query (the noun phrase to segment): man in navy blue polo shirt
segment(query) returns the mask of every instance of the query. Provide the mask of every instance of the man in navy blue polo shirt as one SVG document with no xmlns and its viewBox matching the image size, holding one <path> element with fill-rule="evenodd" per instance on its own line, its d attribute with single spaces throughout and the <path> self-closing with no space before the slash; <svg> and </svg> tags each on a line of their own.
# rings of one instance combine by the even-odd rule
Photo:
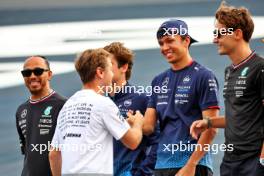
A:
<svg viewBox="0 0 264 176">
<path fill-rule="evenodd" d="M 160 176 L 206 176 L 212 175 L 212 159 L 210 150 L 206 150 L 204 146 L 208 146 L 212 141 L 216 133 L 216 129 L 211 129 L 202 134 L 198 140 L 194 140 L 189 133 L 189 128 L 193 121 L 204 118 L 218 115 L 219 110 L 218 101 L 218 83 L 213 73 L 192 59 L 189 52 L 190 45 L 195 41 L 188 33 L 188 28 L 186 23 L 180 20 L 172 19 L 161 24 L 157 32 L 157 37 L 161 52 L 171 67 L 167 70 L 155 77 L 152 82 L 152 87 L 153 91 L 145 114 L 143 130 L 145 134 L 149 134 L 153 132 L 157 119 L 160 123 L 160 138 L 155 169 L 155 175 Z M 166 91 L 163 90 L 166 86 Z"/>
<path fill-rule="evenodd" d="M 114 42 L 108 45 L 103 48 L 113 55 L 112 61 L 114 77 L 113 78 L 113 88 L 115 89 L 112 93 L 112 99 L 118 107 L 122 116 L 126 117 L 129 110 L 136 111 L 140 111 L 143 115 L 146 110 L 148 102 L 148 97 L 142 92 L 137 92 L 140 90 L 134 86 L 129 84 L 128 81 L 130 79 L 133 63 L 133 59 L 134 55 L 132 51 L 125 47 L 122 43 L 118 42 Z M 141 143 L 136 150 L 131 150 L 126 147 L 119 141 L 115 140 L 114 143 L 114 176 L 152 176 L 156 160 L 156 154 L 158 135 L 157 129 L 154 134 L 148 137 L 144 137 Z"/>
</svg>

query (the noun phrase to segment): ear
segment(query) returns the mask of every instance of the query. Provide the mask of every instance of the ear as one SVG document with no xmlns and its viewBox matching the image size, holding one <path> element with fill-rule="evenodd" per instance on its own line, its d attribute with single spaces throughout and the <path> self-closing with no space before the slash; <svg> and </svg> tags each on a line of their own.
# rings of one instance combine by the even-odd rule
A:
<svg viewBox="0 0 264 176">
<path fill-rule="evenodd" d="M 48 80 L 50 81 L 53 75 L 53 73 L 50 69 L 48 72 Z"/>
<path fill-rule="evenodd" d="M 243 31 L 240 29 L 236 29 L 234 32 L 235 39 L 243 39 Z"/>
<path fill-rule="evenodd" d="M 96 72 L 96 77 L 100 78 L 98 79 L 103 79 L 104 75 L 104 71 L 101 67 L 97 67 Z"/>
<path fill-rule="evenodd" d="M 190 36 L 188 36 L 184 39 L 183 40 L 183 41 L 187 48 L 188 48 L 191 40 L 190 41 Z"/>
<path fill-rule="evenodd" d="M 124 65 L 120 67 L 122 73 L 126 73 L 128 69 L 128 63 L 124 64 Z"/>
</svg>

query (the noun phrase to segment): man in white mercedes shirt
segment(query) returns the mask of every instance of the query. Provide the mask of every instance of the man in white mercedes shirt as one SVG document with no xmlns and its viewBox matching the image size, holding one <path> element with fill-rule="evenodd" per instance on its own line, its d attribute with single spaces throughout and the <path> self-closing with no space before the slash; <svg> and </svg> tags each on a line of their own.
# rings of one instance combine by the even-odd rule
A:
<svg viewBox="0 0 264 176">
<path fill-rule="evenodd" d="M 66 175 L 90 175 L 94 176 L 113 175 L 113 137 L 118 140 L 122 141 L 124 145 L 131 149 L 136 149 L 140 143 L 142 138 L 142 134 L 143 116 L 138 112 L 134 115 L 128 114 L 135 120 L 129 124 L 124 120 L 115 104 L 108 97 L 103 96 L 111 85 L 113 76 L 111 60 L 111 55 L 103 49 L 97 49 L 93 50 L 85 50 L 75 62 L 75 67 L 82 81 L 83 85 L 82 90 L 76 92 L 64 105 L 58 116 L 57 125 L 51 146 L 51 150 L 49 156 L 51 168 L 53 176 Z"/>
</svg>

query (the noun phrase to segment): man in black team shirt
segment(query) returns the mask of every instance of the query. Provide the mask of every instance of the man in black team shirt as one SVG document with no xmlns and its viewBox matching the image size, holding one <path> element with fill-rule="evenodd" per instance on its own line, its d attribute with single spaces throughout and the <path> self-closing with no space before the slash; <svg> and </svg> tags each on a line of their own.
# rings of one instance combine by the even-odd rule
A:
<svg viewBox="0 0 264 176">
<path fill-rule="evenodd" d="M 31 95 L 29 99 L 24 103 L 19 106 L 16 113 L 16 122 L 17 130 L 19 135 L 21 150 L 25 156 L 24 161 L 24 165 L 23 170 L 21 176 L 47 176 L 51 175 L 48 157 L 48 148 L 49 144 L 52 139 L 56 127 L 57 117 L 59 112 L 66 100 L 51 89 L 49 81 L 51 80 L 52 76 L 48 60 L 42 56 L 33 56 L 26 59 L 23 69 L 21 72 L 24 79 L 25 84 L 29 91 Z"/>
<path fill-rule="evenodd" d="M 254 29 L 254 24 L 249 12 L 246 8 L 236 8 L 222 3 L 216 13 L 215 29 L 215 37 L 213 42 L 217 45 L 219 55 L 227 55 L 233 63 L 225 69 L 225 78 L 223 94 L 224 95 L 225 111 L 225 118 L 221 117 L 210 120 L 211 119 L 197 121 L 192 124 L 191 129 L 191 134 L 195 139 L 199 133 L 207 128 L 213 127 L 218 128 L 225 128 L 225 141 L 226 145 L 233 145 L 233 151 L 225 151 L 223 161 L 220 168 L 221 176 L 264 176 L 264 148 L 263 143 L 264 135 L 264 59 L 251 50 L 249 43 L 251 37 Z"/>
</svg>

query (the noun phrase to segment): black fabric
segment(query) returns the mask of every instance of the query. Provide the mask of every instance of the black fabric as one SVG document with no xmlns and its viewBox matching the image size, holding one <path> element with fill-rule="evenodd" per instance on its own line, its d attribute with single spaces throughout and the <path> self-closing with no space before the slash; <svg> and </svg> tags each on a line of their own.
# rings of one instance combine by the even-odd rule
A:
<svg viewBox="0 0 264 176">
<path fill-rule="evenodd" d="M 243 160 L 237 161 L 229 161 L 223 160 L 223 161 L 220 168 L 220 175 L 223 176 L 264 176 L 264 168 L 259 162 L 259 155 L 255 155 L 255 156 Z"/>
<path fill-rule="evenodd" d="M 182 168 L 174 168 L 172 169 L 159 169 L 155 170 L 155 176 L 175 176 L 175 174 Z M 196 168 L 195 172 L 195 176 L 213 176 L 213 172 L 207 167 L 202 165 L 197 165 Z"/>
<path fill-rule="evenodd" d="M 225 160 L 233 161 L 242 160 L 250 157 L 260 153 L 261 148 L 263 143 L 264 135 L 264 110 L 262 102 L 264 98 L 264 59 L 255 54 L 253 54 L 251 58 L 246 62 L 242 63 L 237 67 L 230 66 L 226 68 L 225 72 L 224 95 L 226 123 L 225 133 L 226 145 L 233 144 L 234 152 L 226 151 L 224 156 Z"/>
<path fill-rule="evenodd" d="M 55 93 L 43 101 L 35 103 L 31 103 L 28 101 L 19 106 L 16 113 L 16 123 L 19 136 L 22 153 L 25 154 L 23 170 L 21 176 L 47 176 L 51 175 L 48 157 L 48 147 L 51 142 L 52 138 L 54 134 L 57 121 L 57 117 L 66 99 Z M 43 151 L 39 151 L 41 147 Z"/>
</svg>

